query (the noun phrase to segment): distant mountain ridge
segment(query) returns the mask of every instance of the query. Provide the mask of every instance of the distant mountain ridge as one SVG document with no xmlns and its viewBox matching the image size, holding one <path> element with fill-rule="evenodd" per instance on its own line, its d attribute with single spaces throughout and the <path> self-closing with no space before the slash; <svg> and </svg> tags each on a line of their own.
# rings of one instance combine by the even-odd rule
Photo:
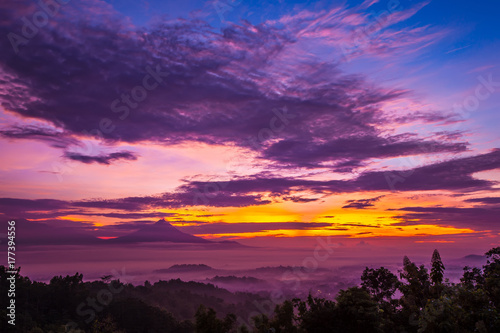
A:
<svg viewBox="0 0 500 333">
<path fill-rule="evenodd" d="M 94 244 L 98 245 L 115 244 L 149 243 L 160 242 L 179 244 L 188 244 L 207 245 L 207 249 L 210 248 L 228 249 L 235 248 L 248 247 L 237 242 L 228 240 L 216 241 L 209 240 L 186 233 L 181 231 L 163 219 L 151 224 L 146 225 L 139 229 L 125 235 L 118 237 L 97 237 L 93 234 L 81 228 L 72 226 L 66 227 L 58 227 L 56 222 L 51 223 L 32 221 L 25 219 L 16 219 L 16 228 L 22 236 L 17 242 L 28 245 L 79 245 Z M 7 234 L 0 233 L 0 244 L 6 239 Z M 5 225 L 0 222 L 0 226 Z M 4 229 L 7 230 L 6 224 Z"/>
<path fill-rule="evenodd" d="M 165 269 L 161 269 L 155 270 L 155 272 L 162 273 L 170 273 L 189 272 L 193 272 L 208 271 L 213 270 L 213 268 L 207 265 L 203 264 L 177 264 Z"/>
<path fill-rule="evenodd" d="M 264 283 L 267 281 L 254 277 L 250 276 L 246 276 L 240 277 L 232 275 L 230 276 L 220 276 L 216 275 L 216 276 L 210 279 L 207 278 L 207 280 L 212 282 L 231 283 L 238 283 L 251 284 Z"/>
<path fill-rule="evenodd" d="M 467 255 L 462 258 L 462 259 L 469 260 L 486 260 L 486 256 L 484 255 L 469 254 L 471 255 Z"/>
<path fill-rule="evenodd" d="M 151 242 L 162 242 L 185 243 L 202 243 L 206 244 L 214 242 L 182 232 L 163 219 L 162 219 L 151 225 L 148 225 L 136 231 L 126 235 L 109 240 L 110 242 L 117 243 L 128 243 Z"/>
</svg>

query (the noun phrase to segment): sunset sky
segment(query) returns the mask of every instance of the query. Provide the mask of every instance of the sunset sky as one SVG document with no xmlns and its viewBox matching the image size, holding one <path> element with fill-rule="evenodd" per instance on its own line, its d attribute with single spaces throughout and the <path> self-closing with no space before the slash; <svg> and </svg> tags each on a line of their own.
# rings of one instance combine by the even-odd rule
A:
<svg viewBox="0 0 500 333">
<path fill-rule="evenodd" d="M 311 236 L 333 236 L 375 245 L 393 241 L 412 246 L 417 253 L 425 243 L 478 254 L 500 243 L 500 62 L 499 2 L 378 0 L 356 1 L 133 1 L 63 0 L 43 8 L 31 1 L 1 1 L 0 6 L 0 122 L 0 210 L 3 220 L 16 219 L 45 223 L 56 229 L 108 238 L 121 236 L 162 218 L 186 233 L 217 240 L 235 240 L 244 244 L 286 244 L 292 247 Z"/>
</svg>

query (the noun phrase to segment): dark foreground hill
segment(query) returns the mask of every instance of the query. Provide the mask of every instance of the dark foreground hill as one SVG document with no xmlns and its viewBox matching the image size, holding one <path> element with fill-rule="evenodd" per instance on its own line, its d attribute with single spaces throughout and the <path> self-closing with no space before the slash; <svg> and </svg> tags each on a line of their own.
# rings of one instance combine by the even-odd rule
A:
<svg viewBox="0 0 500 333">
<path fill-rule="evenodd" d="M 66 277 L 56 276 L 48 284 L 31 281 L 17 272 L 11 273 L 4 266 L 0 266 L 0 319 L 0 331 L 36 333 L 50 332 L 111 333 L 167 332 L 180 333 L 227 333 L 246 332 L 311 333 L 450 332 L 474 332 L 495 333 L 500 332 L 500 246 L 486 252 L 486 264 L 481 268 L 465 267 L 461 282 L 453 285 L 442 278 L 445 269 L 437 249 L 433 253 L 429 269 L 422 265 L 418 266 L 405 256 L 399 277 L 385 268 L 366 268 L 361 277 L 361 285 L 340 291 L 334 300 L 309 295 L 306 299 L 291 298 L 285 299 L 279 289 L 270 294 L 234 293 L 210 284 L 177 280 L 162 281 L 136 286 L 116 280 L 111 276 L 103 276 L 100 281 L 84 282 L 81 273 Z M 224 280 L 233 279 L 237 277 L 217 277 Z M 11 289 L 15 284 L 15 298 Z"/>
</svg>

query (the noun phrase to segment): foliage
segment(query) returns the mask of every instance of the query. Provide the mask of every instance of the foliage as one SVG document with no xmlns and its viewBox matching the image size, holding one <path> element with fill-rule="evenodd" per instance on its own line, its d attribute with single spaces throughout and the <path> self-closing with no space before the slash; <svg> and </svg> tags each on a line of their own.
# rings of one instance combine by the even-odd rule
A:
<svg viewBox="0 0 500 333">
<path fill-rule="evenodd" d="M 224 319 L 220 319 L 216 317 L 216 312 L 211 308 L 206 309 L 204 305 L 201 305 L 195 315 L 196 319 L 196 332 L 201 333 L 231 333 L 236 332 L 235 326 L 236 318 L 235 314 L 228 314 Z"/>
<path fill-rule="evenodd" d="M 183 333 L 303 333 L 412 332 L 416 333 L 477 332 L 481 333 L 500 332 L 500 246 L 486 252 L 487 263 L 481 268 L 465 267 L 460 283 L 452 284 L 443 279 L 445 268 L 436 249 L 432 255 L 430 275 L 424 265 L 418 266 L 405 256 L 399 278 L 386 268 L 365 268 L 361 277 L 361 286 L 341 290 L 334 301 L 309 295 L 305 300 L 297 299 L 287 300 L 275 306 L 273 312 L 253 315 L 251 324 L 241 325 L 240 319 L 255 313 L 255 303 L 266 301 L 262 296 L 248 293 L 232 293 L 209 284 L 174 280 L 149 283 L 139 286 L 124 284 L 110 276 L 103 276 L 100 281 L 84 282 L 81 274 L 53 277 L 49 283 L 34 282 L 16 272 L 8 272 L 4 266 L 0 266 L 0 294 L 8 294 L 9 284 L 7 279 L 14 275 L 16 282 L 16 308 L 23 310 L 17 312 L 15 331 L 33 333 L 48 332 L 53 333 L 68 332 L 66 325 L 71 321 L 83 333 L 134 333 L 139 332 L 158 333 L 162 332 Z M 119 290 L 106 305 L 94 311 L 92 316 L 75 316 L 75 310 L 83 303 L 105 294 L 103 290 Z M 8 298 L 3 296 L 0 300 L 0 332 L 13 332 L 12 327 L 6 323 Z"/>
<path fill-rule="evenodd" d="M 431 263 L 431 270 L 430 277 L 433 284 L 436 285 L 441 284 L 443 281 L 444 272 L 445 268 L 443 264 L 439 253 L 437 249 L 435 249 L 432 256 Z"/>
<path fill-rule="evenodd" d="M 362 274 L 361 278 L 362 282 L 362 286 L 379 302 L 384 301 L 389 301 L 394 294 L 397 289 L 399 285 L 399 281 L 395 275 L 387 269 L 383 267 L 376 269 L 371 269 L 366 267 Z"/>
</svg>

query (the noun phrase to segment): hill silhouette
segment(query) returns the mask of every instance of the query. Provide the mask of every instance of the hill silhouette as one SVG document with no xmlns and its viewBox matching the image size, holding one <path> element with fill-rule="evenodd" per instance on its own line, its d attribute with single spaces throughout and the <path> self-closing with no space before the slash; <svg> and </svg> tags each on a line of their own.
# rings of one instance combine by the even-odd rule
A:
<svg viewBox="0 0 500 333">
<path fill-rule="evenodd" d="M 198 272 L 203 271 L 201 272 L 213 270 L 213 268 L 207 265 L 203 264 L 177 264 L 165 269 L 161 269 L 155 270 L 155 272 L 162 273 L 168 273 L 189 272 Z"/>
<path fill-rule="evenodd" d="M 162 242 L 185 243 L 212 243 L 214 242 L 182 232 L 163 219 L 162 219 L 151 225 L 148 225 L 127 235 L 108 240 L 111 242 L 118 243 L 128 243 L 151 242 Z"/>
</svg>

